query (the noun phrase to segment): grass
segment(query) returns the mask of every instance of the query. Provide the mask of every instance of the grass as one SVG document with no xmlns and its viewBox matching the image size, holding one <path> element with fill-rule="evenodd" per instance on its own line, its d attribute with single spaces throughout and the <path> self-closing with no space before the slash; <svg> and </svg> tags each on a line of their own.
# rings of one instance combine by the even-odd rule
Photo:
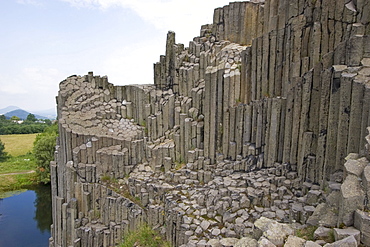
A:
<svg viewBox="0 0 370 247">
<path fill-rule="evenodd" d="M 297 230 L 296 234 L 298 238 L 299 237 L 302 238 L 306 240 L 310 240 L 312 241 L 316 240 L 314 238 L 314 232 L 316 231 L 317 227 L 318 226 L 308 226 L 308 227 Z"/>
<path fill-rule="evenodd" d="M 12 156 L 1 162 L 0 163 L 0 174 L 10 173 L 14 173 L 30 171 L 36 169 L 36 163 L 35 163 L 33 155 L 29 152 L 28 154 L 15 157 Z"/>
<path fill-rule="evenodd" d="M 20 173 L 35 170 L 37 166 L 31 153 L 33 147 L 33 143 L 37 135 L 37 134 L 18 134 L 16 135 L 0 135 L 0 140 L 4 143 L 5 147 L 5 152 L 7 152 L 9 156 L 8 158 L 0 162 L 0 198 L 3 198 L 9 196 L 7 192 L 21 189 L 26 186 L 32 185 L 37 183 L 36 173 L 17 174 L 11 175 L 3 175 L 10 173 Z"/>
<path fill-rule="evenodd" d="M 12 194 L 6 193 L 10 191 L 20 190 L 25 187 L 36 183 L 36 173 L 31 173 L 29 174 L 8 175 L 0 175 L 0 198 L 5 198 L 12 195 L 13 193 Z"/>
<path fill-rule="evenodd" d="M 130 247 L 134 246 L 147 247 L 171 247 L 170 243 L 167 243 L 169 242 L 163 240 L 161 236 L 160 237 L 156 231 L 155 231 L 150 227 L 146 225 L 139 227 L 136 231 L 132 231 L 127 234 L 123 237 L 124 240 L 122 244 L 119 245 L 119 247 Z"/>
<path fill-rule="evenodd" d="M 5 147 L 5 152 L 6 152 L 10 155 L 15 157 L 16 156 L 24 155 L 32 151 L 33 145 L 35 139 L 38 134 L 15 134 L 13 135 L 0 135 L 0 140 L 4 143 Z"/>
</svg>

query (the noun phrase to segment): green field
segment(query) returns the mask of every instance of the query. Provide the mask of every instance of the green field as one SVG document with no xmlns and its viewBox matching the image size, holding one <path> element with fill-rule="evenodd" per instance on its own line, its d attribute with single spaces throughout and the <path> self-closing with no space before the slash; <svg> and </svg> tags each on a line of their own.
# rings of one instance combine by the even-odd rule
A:
<svg viewBox="0 0 370 247">
<path fill-rule="evenodd" d="M 30 185 L 35 183 L 36 179 L 36 172 L 26 173 L 27 172 L 34 171 L 37 167 L 32 154 L 33 144 L 37 134 L 17 134 L 15 135 L 0 135 L 0 139 L 5 146 L 5 152 L 7 152 L 9 156 L 8 158 L 0 162 L 0 198 L 3 198 L 3 192 L 19 189 L 26 185 Z M 24 173 L 26 174 L 8 174 L 10 173 Z"/>
<path fill-rule="evenodd" d="M 14 157 L 17 156 L 24 155 L 32 151 L 33 146 L 33 142 L 34 142 L 37 135 L 38 134 L 15 134 L 13 135 L 0 135 L 0 140 L 4 143 L 5 147 L 5 152 Z"/>
</svg>

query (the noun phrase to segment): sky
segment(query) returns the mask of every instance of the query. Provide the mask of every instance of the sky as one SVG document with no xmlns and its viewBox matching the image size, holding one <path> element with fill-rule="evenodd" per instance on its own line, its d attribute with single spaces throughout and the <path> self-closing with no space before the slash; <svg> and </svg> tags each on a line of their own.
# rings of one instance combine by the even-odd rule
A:
<svg viewBox="0 0 370 247">
<path fill-rule="evenodd" d="M 201 25 L 212 23 L 214 9 L 228 4 L 229 0 L 70 0 L 0 0 L 0 109 L 13 105 L 29 111 L 37 111 L 55 108 L 55 97 L 58 93 L 59 83 L 69 76 L 74 75 L 84 75 L 91 71 L 96 75 L 107 75 L 109 81 L 115 85 L 144 84 L 153 84 L 153 63 L 159 61 L 159 56 L 165 54 L 166 35 L 169 30 L 176 32 L 176 43 L 183 43 L 187 48 L 190 40 L 199 35 Z"/>
</svg>

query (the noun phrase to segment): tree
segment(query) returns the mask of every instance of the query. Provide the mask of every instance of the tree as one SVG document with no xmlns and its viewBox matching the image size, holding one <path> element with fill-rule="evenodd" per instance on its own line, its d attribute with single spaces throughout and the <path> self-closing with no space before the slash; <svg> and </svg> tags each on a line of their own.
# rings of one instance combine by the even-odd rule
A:
<svg viewBox="0 0 370 247">
<path fill-rule="evenodd" d="M 37 119 L 34 114 L 30 114 L 32 113 L 28 114 L 28 115 L 26 119 L 26 121 L 32 122 L 36 122 L 37 120 Z"/>
<path fill-rule="evenodd" d="M 5 146 L 1 140 L 0 141 L 0 161 L 5 159 L 7 157 L 7 153 L 5 151 Z"/>
<path fill-rule="evenodd" d="M 50 182 L 50 163 L 54 158 L 54 154 L 56 143 L 56 139 L 58 135 L 58 124 L 53 124 L 45 129 L 44 132 L 38 135 L 37 136 L 34 143 L 33 151 L 35 158 L 36 163 L 38 167 L 37 172 L 40 182 L 45 183 L 45 184 Z"/>
<path fill-rule="evenodd" d="M 20 118 L 16 116 L 13 116 L 9 119 L 12 121 L 19 121 L 20 119 Z"/>
</svg>

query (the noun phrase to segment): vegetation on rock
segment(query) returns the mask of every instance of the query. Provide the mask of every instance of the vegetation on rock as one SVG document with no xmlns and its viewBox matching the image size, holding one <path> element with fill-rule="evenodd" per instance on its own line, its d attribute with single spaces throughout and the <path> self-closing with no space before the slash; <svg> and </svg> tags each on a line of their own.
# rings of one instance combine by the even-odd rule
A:
<svg viewBox="0 0 370 247">
<path fill-rule="evenodd" d="M 124 240 L 122 244 L 119 245 L 119 247 L 130 247 L 134 246 L 147 247 L 169 247 L 171 246 L 168 242 L 163 240 L 158 234 L 158 233 L 148 226 L 146 225 L 139 227 L 136 231 L 132 231 L 127 234 L 123 237 Z"/>
</svg>

